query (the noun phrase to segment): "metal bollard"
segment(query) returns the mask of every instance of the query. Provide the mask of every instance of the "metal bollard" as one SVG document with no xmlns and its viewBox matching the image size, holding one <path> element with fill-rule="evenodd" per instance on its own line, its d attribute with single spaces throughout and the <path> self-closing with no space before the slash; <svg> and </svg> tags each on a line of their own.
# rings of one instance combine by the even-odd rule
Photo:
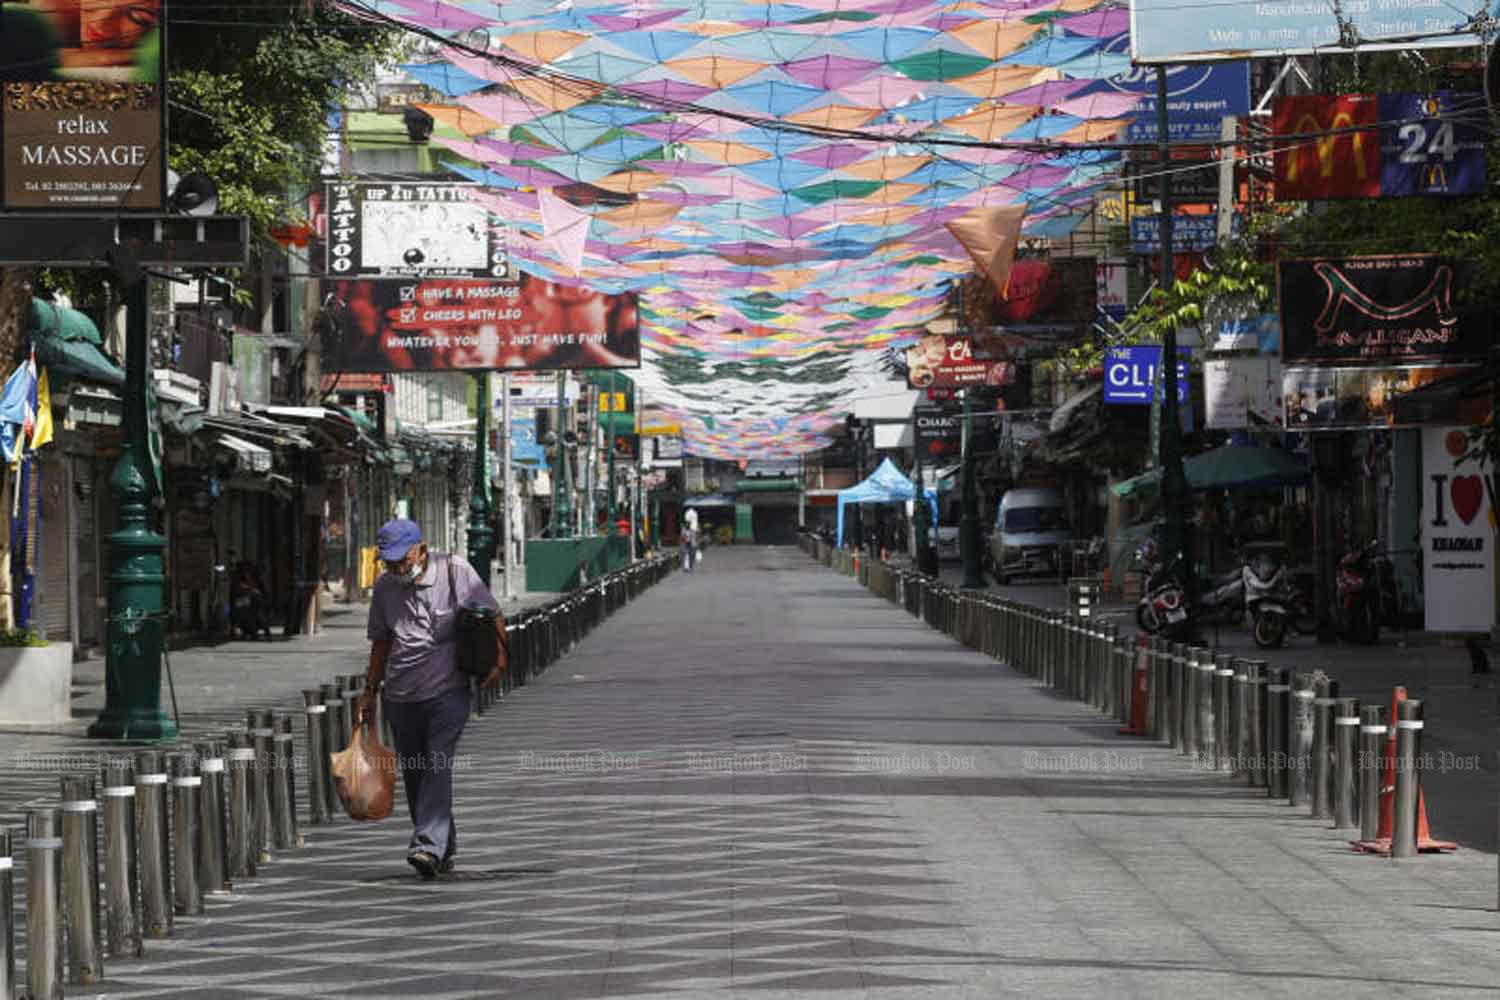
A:
<svg viewBox="0 0 1500 1000">
<path fill-rule="evenodd" d="M 343 750 L 347 744 L 344 739 L 343 724 L 343 702 L 341 693 L 337 684 L 322 684 L 321 690 L 326 711 L 324 715 L 324 759 Z M 337 816 L 339 805 L 331 777 L 325 784 L 325 806 L 330 816 Z"/>
<path fill-rule="evenodd" d="M 11 830 L 0 825 L 0 1000 L 12 1000 L 19 992 L 16 976 L 16 962 L 14 924 L 15 916 L 14 893 L 14 860 Z"/>
<path fill-rule="evenodd" d="M 1287 798 L 1289 786 L 1288 763 L 1290 691 L 1289 669 L 1281 667 L 1267 667 L 1267 698 L 1265 708 L 1265 750 L 1268 796 L 1272 798 Z"/>
<path fill-rule="evenodd" d="M 1167 740 L 1174 749 L 1181 751 L 1183 735 L 1182 722 L 1184 673 L 1183 644 L 1173 641 L 1169 643 L 1167 688 L 1169 701 L 1168 714 Z"/>
<path fill-rule="evenodd" d="M 1234 680 L 1236 672 L 1233 666 L 1233 657 L 1229 654 L 1218 654 L 1215 658 L 1213 705 L 1212 710 L 1215 726 L 1214 744 L 1216 752 L 1216 768 L 1221 771 L 1231 771 L 1233 766 L 1233 716 L 1232 709 Z"/>
<path fill-rule="evenodd" d="M 1360 839 L 1365 842 L 1375 842 L 1379 836 L 1380 802 L 1384 779 L 1383 751 L 1387 733 L 1386 710 L 1382 705 L 1361 707 L 1359 767 L 1360 801 L 1359 805 Z"/>
<path fill-rule="evenodd" d="M 1311 793 L 1311 817 L 1325 819 L 1333 814 L 1333 715 L 1338 687 L 1337 682 L 1319 676 L 1314 682 Z"/>
<path fill-rule="evenodd" d="M 220 894 L 230 891 L 232 887 L 227 867 L 226 801 L 224 784 L 225 764 L 221 742 L 214 740 L 206 740 L 196 744 L 201 781 L 199 799 L 199 880 L 203 893 Z"/>
<path fill-rule="evenodd" d="M 1334 777 L 1333 786 L 1334 808 L 1334 827 L 1341 829 L 1355 827 L 1358 807 L 1357 786 L 1359 742 L 1360 706 L 1359 699 L 1344 697 L 1337 700 L 1334 712 Z"/>
<path fill-rule="evenodd" d="M 268 761 L 269 765 L 268 774 L 271 811 L 271 832 L 274 845 L 277 849 L 286 850 L 298 846 L 295 810 L 295 797 L 293 767 L 293 737 L 290 718 L 287 712 L 277 711 L 272 716 L 272 754 Z"/>
<path fill-rule="evenodd" d="M 190 753 L 169 753 L 166 758 L 170 777 L 173 850 L 174 910 L 179 915 L 200 915 L 204 908 L 202 888 L 198 879 L 197 850 L 200 826 L 198 804 L 202 779 L 198 773 L 195 756 Z"/>
<path fill-rule="evenodd" d="M 251 738 L 255 754 L 250 773 L 251 813 L 251 842 L 258 864 L 270 863 L 274 820 L 271 810 L 271 791 L 273 744 L 272 712 L 268 709 L 251 709 L 246 713 L 247 733 Z"/>
<path fill-rule="evenodd" d="M 27 980 L 29 1000 L 60 1000 L 63 996 L 63 943 L 61 882 L 62 862 L 61 815 L 54 807 L 31 810 L 28 816 L 26 899 Z"/>
<path fill-rule="evenodd" d="M 1288 792 L 1289 805 L 1296 806 L 1307 805 L 1312 796 L 1311 772 L 1315 723 L 1314 716 L 1316 694 L 1313 688 L 1314 680 L 1312 675 L 1298 673 L 1294 675 L 1289 730 L 1290 786 Z"/>
<path fill-rule="evenodd" d="M 1198 651 L 1196 686 L 1197 701 L 1195 734 L 1197 739 L 1197 757 L 1202 766 L 1209 769 L 1215 768 L 1217 763 L 1216 736 L 1216 722 L 1213 709 L 1215 671 L 1213 651 L 1201 647 Z"/>
<path fill-rule="evenodd" d="M 309 825 L 319 825 L 329 822 L 330 814 L 327 803 L 324 783 L 328 778 L 329 761 L 324 746 L 324 731 L 323 720 L 328 710 L 322 702 L 322 692 L 318 689 L 303 690 L 306 734 L 305 743 L 307 750 L 307 788 L 309 809 L 308 818 Z"/>
<path fill-rule="evenodd" d="M 1269 766 L 1267 741 L 1268 689 L 1267 663 L 1262 660 L 1246 660 L 1245 667 L 1247 678 L 1245 732 L 1247 783 L 1252 788 L 1267 788 L 1269 779 Z"/>
<path fill-rule="evenodd" d="M 135 820 L 141 891 L 141 932 L 146 939 L 164 939 L 171 936 L 173 927 L 171 868 L 166 790 L 167 782 L 162 753 L 154 750 L 141 750 L 135 754 Z"/>
<path fill-rule="evenodd" d="M 1194 645 L 1184 649 L 1182 725 L 1182 743 L 1181 752 L 1191 757 L 1196 756 L 1199 747 L 1198 734 L 1198 689 L 1200 649 Z"/>
<path fill-rule="evenodd" d="M 1416 699 L 1407 699 L 1397 703 L 1394 791 L 1394 811 L 1391 850 L 1392 859 L 1414 858 L 1418 854 L 1417 833 L 1417 812 L 1421 783 L 1421 740 L 1423 724 L 1423 703 Z"/>
<path fill-rule="evenodd" d="M 343 746 L 347 747 L 352 739 L 354 728 L 355 705 L 364 681 L 363 675 L 345 675 L 339 678 L 343 708 L 341 715 L 341 721 L 343 729 Z"/>
<path fill-rule="evenodd" d="M 110 957 L 141 957 L 144 953 L 140 916 L 140 886 L 137 859 L 136 812 L 136 790 L 133 764 L 129 758 L 111 758 L 105 763 L 101 807 L 104 843 L 105 937 Z M 0 988 L 0 999 L 9 995 Z"/>
<path fill-rule="evenodd" d="M 100 915 L 98 846 L 98 819 L 94 777 L 86 775 L 63 775 L 61 779 L 62 892 L 66 929 L 68 984 L 93 985 L 103 977 L 103 944 L 100 932 Z"/>
<path fill-rule="evenodd" d="M 251 787 L 255 756 L 255 751 L 247 734 L 231 730 L 226 737 L 228 747 L 225 752 L 227 775 L 227 865 L 229 878 L 253 878 L 256 873 L 257 846 L 253 838 L 253 802 Z"/>
<path fill-rule="evenodd" d="M 1248 736 L 1247 729 L 1249 694 L 1251 689 L 1246 661 L 1236 657 L 1232 662 L 1233 676 L 1231 685 L 1230 722 L 1230 771 L 1244 774 L 1248 768 Z"/>
<path fill-rule="evenodd" d="M 1155 636 L 1148 638 L 1147 647 L 1148 687 L 1147 710 L 1147 731 L 1150 738 L 1156 740 L 1164 740 L 1165 732 L 1166 700 L 1166 670 L 1162 652 L 1164 640 Z"/>
</svg>

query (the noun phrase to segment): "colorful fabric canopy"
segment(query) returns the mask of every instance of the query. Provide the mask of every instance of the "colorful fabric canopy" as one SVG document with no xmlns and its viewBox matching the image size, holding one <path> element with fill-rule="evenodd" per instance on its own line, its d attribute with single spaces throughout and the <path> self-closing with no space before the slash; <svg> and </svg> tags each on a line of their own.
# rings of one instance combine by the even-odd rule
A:
<svg viewBox="0 0 1500 1000">
<path fill-rule="evenodd" d="M 512 252 L 517 266 L 552 281 L 641 294 L 643 365 L 638 382 L 646 397 L 683 423 L 688 453 L 723 458 L 790 456 L 826 445 L 825 430 L 890 377 L 877 362 L 882 349 L 913 339 L 942 310 L 947 284 L 974 266 L 949 224 L 1012 216 L 992 210 L 1024 207 L 1025 235 L 1066 236 L 1100 184 L 1113 180 L 1118 152 L 1098 145 L 1122 129 L 1136 102 L 1107 80 L 1128 64 L 1124 10 L 1083 0 L 811 0 L 791 2 L 607 0 L 343 0 L 357 14 L 392 19 L 437 41 L 432 58 L 405 70 L 444 97 L 426 110 L 456 131 L 441 140 L 452 170 L 488 186 L 485 205 L 515 229 Z"/>
</svg>

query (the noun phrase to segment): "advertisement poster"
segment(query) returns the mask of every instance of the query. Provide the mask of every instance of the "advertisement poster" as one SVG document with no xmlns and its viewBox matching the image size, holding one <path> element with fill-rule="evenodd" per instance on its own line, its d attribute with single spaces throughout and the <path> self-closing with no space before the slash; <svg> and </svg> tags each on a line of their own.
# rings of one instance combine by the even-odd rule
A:
<svg viewBox="0 0 1500 1000">
<path fill-rule="evenodd" d="M 1250 75 L 1248 61 L 1167 66 L 1169 140 L 1176 142 L 1220 139 L 1223 117 L 1242 117 L 1250 113 Z M 1156 67 L 1132 66 L 1104 81 L 1116 91 L 1141 96 L 1126 132 L 1127 143 L 1158 142 Z M 1127 32 L 1106 49 L 1106 54 L 1128 55 L 1129 37 Z"/>
<path fill-rule="evenodd" d="M 1280 360 L 1274 357 L 1258 356 L 1254 357 L 1205 359 L 1203 366 L 1206 415 L 1205 423 L 1208 428 L 1225 430 L 1281 428 L 1284 423 L 1283 394 L 1283 373 Z"/>
<path fill-rule="evenodd" d="M 1387 366 L 1354 368 L 1309 367 L 1284 369 L 1282 380 L 1287 430 L 1337 430 L 1397 427 L 1396 402 L 1400 397 L 1424 385 L 1460 374 L 1470 368 L 1442 366 Z"/>
<path fill-rule="evenodd" d="M 956 461 L 961 457 L 963 414 L 961 407 L 950 407 L 920 405 L 914 408 L 915 438 L 918 453 L 923 465 L 941 465 Z M 998 441 L 997 426 L 1000 418 L 990 413 L 976 413 L 971 416 L 972 448 L 975 453 L 985 453 L 995 450 Z"/>
<path fill-rule="evenodd" d="M 1322 200 L 1326 199 L 1473 195 L 1484 189 L 1489 118 L 1485 99 L 1482 94 L 1441 91 L 1428 94 L 1410 93 L 1291 96 L 1276 99 L 1272 121 L 1273 135 L 1280 137 L 1274 157 L 1275 194 L 1278 200 Z M 1318 135 L 1312 140 L 1294 136 Z"/>
<path fill-rule="evenodd" d="M 1353 361 L 1483 360 L 1487 349 L 1488 317 L 1484 311 L 1458 307 L 1455 296 L 1466 279 L 1464 267 L 1453 261 L 1429 255 L 1409 255 L 1321 260 L 1282 261 L 1279 266 L 1279 299 L 1282 318 L 1283 361 L 1288 364 L 1334 364 Z"/>
<path fill-rule="evenodd" d="M 1475 461 L 1461 461 L 1469 445 L 1465 428 L 1426 428 L 1422 429 L 1423 503 L 1422 515 L 1423 581 L 1425 597 L 1425 630 L 1435 632 L 1489 632 L 1494 624 L 1494 547 L 1496 536 L 1493 485 Z"/>
<path fill-rule="evenodd" d="M 1219 242 L 1217 214 L 1192 214 L 1174 213 L 1172 241 L 1174 253 L 1191 252 L 1203 252 L 1216 246 Z M 1135 253 L 1158 253 L 1161 249 L 1160 216 L 1155 215 L 1132 218 L 1130 225 L 1130 236 Z M 1232 219 L 1231 232 L 1237 237 L 1242 230 L 1242 217 L 1236 214 Z"/>
<path fill-rule="evenodd" d="M 493 220 L 487 209 L 469 199 L 481 187 L 477 184 L 448 182 L 368 182 L 331 183 L 326 186 L 327 226 L 327 273 L 335 277 L 458 277 L 501 279 L 512 277 L 507 247 L 508 230 Z"/>
<path fill-rule="evenodd" d="M 6 53 L 33 53 L 28 64 L 4 67 L 0 96 L 0 209 L 55 210 L 162 211 L 165 197 L 165 158 L 163 154 L 163 54 L 160 0 L 41 0 L 32 3 L 0 2 Z"/>
<path fill-rule="evenodd" d="M 948 388 L 975 385 L 1003 386 L 1010 382 L 1014 373 L 1014 364 L 1010 361 L 985 360 L 976 358 L 972 342 L 968 337 L 949 337 L 931 333 L 906 350 L 909 387 L 918 389 L 933 388 Z"/>
<path fill-rule="evenodd" d="M 1096 300 L 1099 310 L 1118 322 L 1129 313 L 1128 288 L 1128 261 L 1121 259 L 1099 259 L 1096 265 Z"/>
<path fill-rule="evenodd" d="M 1220 0 L 1130 0 L 1131 54 L 1136 63 L 1148 64 L 1203 60 L 1262 58 L 1318 52 L 1321 56 L 1341 49 L 1340 25 L 1331 0 L 1300 2 L 1255 2 L 1225 3 Z M 1381 0 L 1377 2 L 1344 2 L 1342 11 L 1361 51 L 1479 46 L 1481 42 L 1469 25 L 1488 10 L 1485 0 Z"/>
<path fill-rule="evenodd" d="M 609 295 L 588 289 L 558 285 L 524 274 L 519 282 L 505 283 L 455 279 L 393 280 L 362 279 L 330 282 L 337 343 L 328 360 L 328 370 L 356 371 L 529 370 L 639 367 L 640 345 L 637 302 L 634 294 Z"/>
<path fill-rule="evenodd" d="M 513 463 L 531 468 L 541 467 L 546 464 L 544 449 L 537 439 L 536 420 L 532 417 L 512 418 L 511 425 L 510 448 L 510 458 Z"/>
</svg>

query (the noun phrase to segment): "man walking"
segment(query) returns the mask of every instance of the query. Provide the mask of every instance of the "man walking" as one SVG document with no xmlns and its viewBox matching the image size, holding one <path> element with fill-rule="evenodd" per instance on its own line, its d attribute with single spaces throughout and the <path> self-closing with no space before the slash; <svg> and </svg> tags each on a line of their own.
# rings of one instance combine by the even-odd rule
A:
<svg viewBox="0 0 1500 1000">
<path fill-rule="evenodd" d="M 681 542 L 684 553 L 684 569 L 688 572 L 693 572 L 696 561 L 697 548 L 699 540 L 698 532 L 699 528 L 698 515 L 695 509 L 690 507 L 685 511 Z"/>
<path fill-rule="evenodd" d="M 472 567 L 458 555 L 430 553 L 415 522 L 399 518 L 383 525 L 377 536 L 378 555 L 387 570 L 375 584 L 366 631 L 372 644 L 366 689 L 359 706 L 362 716 L 367 716 L 381 682 L 385 682 L 384 707 L 394 735 L 413 830 L 406 859 L 425 880 L 451 870 L 456 849 L 452 777 L 455 749 L 472 707 L 468 679 L 457 667 L 459 610 L 465 605 L 486 607 L 496 612 L 497 630 L 504 627 L 495 600 Z M 503 642 L 499 660 L 482 683 L 486 686 L 497 684 L 505 665 Z"/>
</svg>

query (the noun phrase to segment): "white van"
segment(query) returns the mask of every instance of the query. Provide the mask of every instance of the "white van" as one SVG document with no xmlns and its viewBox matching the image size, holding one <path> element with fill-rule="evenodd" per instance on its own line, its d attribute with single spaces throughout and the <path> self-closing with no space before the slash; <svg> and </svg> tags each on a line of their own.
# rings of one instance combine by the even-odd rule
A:
<svg viewBox="0 0 1500 1000">
<path fill-rule="evenodd" d="M 1009 490 L 1002 496 L 989 545 L 993 574 L 999 584 L 1007 585 L 1013 577 L 1032 575 L 1058 576 L 1061 572 L 1062 546 L 1073 538 L 1061 492 L 1050 488 L 1023 488 Z"/>
</svg>

